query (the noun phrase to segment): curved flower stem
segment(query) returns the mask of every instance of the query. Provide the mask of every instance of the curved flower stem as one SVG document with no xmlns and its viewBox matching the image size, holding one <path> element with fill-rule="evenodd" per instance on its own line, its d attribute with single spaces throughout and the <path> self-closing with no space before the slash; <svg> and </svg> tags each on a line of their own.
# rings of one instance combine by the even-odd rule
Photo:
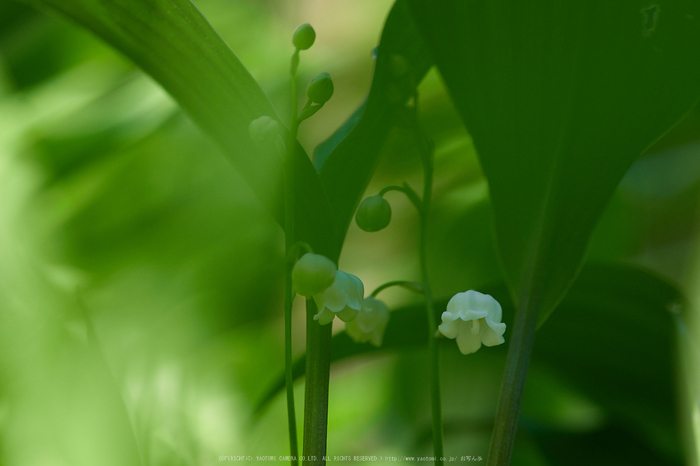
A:
<svg viewBox="0 0 700 466">
<path fill-rule="evenodd" d="M 286 259 L 288 263 L 289 267 L 294 268 L 293 267 L 297 260 L 301 249 L 304 251 L 304 254 L 309 253 L 314 253 L 313 248 L 307 243 L 302 241 L 298 241 L 288 250 L 288 255 Z"/>
<path fill-rule="evenodd" d="M 299 122 L 297 116 L 298 107 L 297 100 L 296 71 L 299 59 L 299 50 L 296 50 L 292 58 L 291 75 L 292 115 L 290 126 L 288 142 L 286 146 L 286 156 L 284 162 L 284 204 L 285 256 L 289 258 L 295 245 L 294 230 L 294 178 L 293 169 Z M 291 267 L 289 261 L 285 259 L 285 298 L 284 302 L 285 318 L 285 375 L 290 452 L 292 466 L 298 466 L 298 445 L 294 399 L 292 349 L 292 307 L 294 296 L 292 288 Z"/>
<path fill-rule="evenodd" d="M 423 294 L 422 284 L 414 282 L 402 280 L 397 280 L 385 283 L 376 288 L 371 294 L 372 297 L 376 297 L 380 292 L 390 287 L 399 286 L 416 293 Z"/>
<path fill-rule="evenodd" d="M 382 196 L 388 192 L 393 191 L 398 191 L 404 193 L 408 197 L 411 202 L 416 208 L 419 214 L 422 215 L 423 206 L 423 202 L 418 195 L 408 184 L 404 183 L 404 186 L 396 186 L 394 185 L 383 188 L 378 195 Z"/>
</svg>

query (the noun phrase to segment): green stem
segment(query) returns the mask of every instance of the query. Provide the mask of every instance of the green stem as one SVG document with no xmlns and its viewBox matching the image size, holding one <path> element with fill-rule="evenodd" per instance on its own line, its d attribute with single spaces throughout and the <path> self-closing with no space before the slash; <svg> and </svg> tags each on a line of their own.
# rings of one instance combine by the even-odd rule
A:
<svg viewBox="0 0 700 466">
<path fill-rule="evenodd" d="M 285 268 L 285 376 L 287 403 L 288 423 L 289 433 L 291 464 L 294 466 L 298 466 L 298 443 L 296 425 L 296 418 L 294 400 L 292 350 L 292 306 L 294 295 L 292 289 L 292 284 L 290 267 L 286 263 Z"/>
<path fill-rule="evenodd" d="M 376 297 L 380 292 L 390 287 L 399 286 L 411 291 L 418 293 L 423 293 L 423 290 L 421 290 L 422 284 L 417 283 L 403 280 L 398 280 L 385 283 L 376 288 L 371 294 L 372 297 Z"/>
<path fill-rule="evenodd" d="M 493 435 L 492 433 L 487 465 L 492 466 L 505 466 L 510 464 L 516 434 L 519 415 L 537 324 L 539 302 L 531 296 L 524 296 L 520 301 L 515 317 L 510 342 L 495 421 Z"/>
<path fill-rule="evenodd" d="M 306 380 L 303 451 L 304 458 L 303 466 L 314 466 L 325 465 L 327 436 L 328 399 L 332 329 L 332 324 L 326 325 L 321 325 L 312 318 L 317 312 L 316 303 L 311 299 L 307 299 L 307 339 Z"/>
<path fill-rule="evenodd" d="M 298 62 L 299 51 L 297 49 L 292 57 L 291 80 L 292 108 L 292 117 L 290 126 L 288 143 L 286 148 L 287 152 L 284 163 L 285 252 L 285 257 L 289 258 L 295 245 L 294 224 L 294 158 L 298 135 L 297 102 L 296 69 Z M 285 376 L 287 403 L 288 424 L 291 462 L 292 466 L 298 466 L 298 441 L 297 437 L 293 382 L 292 339 L 292 307 L 294 296 L 292 288 L 291 267 L 289 262 L 285 259 Z"/>
<path fill-rule="evenodd" d="M 416 93 L 414 100 L 416 119 L 413 124 L 416 136 L 419 140 L 421 158 L 424 172 L 423 195 L 422 200 L 417 194 L 407 183 L 402 186 L 388 186 L 380 191 L 381 196 L 391 191 L 399 191 L 404 193 L 418 210 L 420 221 L 420 242 L 419 251 L 421 275 L 426 301 L 426 309 L 428 324 L 428 342 L 432 423 L 434 453 L 436 465 L 443 465 L 444 449 L 440 379 L 440 362 L 438 341 L 436 337 L 437 327 L 427 265 L 427 237 L 430 207 L 432 198 L 433 168 L 434 151 L 432 145 L 420 128 L 417 121 L 418 103 L 418 98 Z"/>
<path fill-rule="evenodd" d="M 427 261 L 427 237 L 429 214 L 432 195 L 433 163 L 433 151 L 426 145 L 422 159 L 424 167 L 424 186 L 422 204 L 420 211 L 420 259 L 421 273 L 426 301 L 426 308 L 428 323 L 428 347 L 430 363 L 432 425 L 433 433 L 433 441 L 435 461 L 435 465 L 443 465 L 444 449 L 441 400 L 440 377 L 440 362 L 438 341 L 435 336 L 437 330 L 432 293 L 429 280 Z"/>
<path fill-rule="evenodd" d="M 398 191 L 404 193 L 415 207 L 418 211 L 419 215 L 421 215 L 423 208 L 423 203 L 420 198 L 412 188 L 408 184 L 404 183 L 404 186 L 396 186 L 394 185 L 388 186 L 382 189 L 378 195 L 383 196 L 388 192 L 393 191 Z"/>
</svg>

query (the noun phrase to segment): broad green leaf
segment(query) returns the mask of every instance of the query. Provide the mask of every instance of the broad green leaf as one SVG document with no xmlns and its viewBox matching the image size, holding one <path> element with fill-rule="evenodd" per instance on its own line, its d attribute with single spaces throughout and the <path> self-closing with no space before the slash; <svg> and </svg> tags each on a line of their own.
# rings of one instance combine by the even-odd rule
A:
<svg viewBox="0 0 700 466">
<path fill-rule="evenodd" d="M 184 109 L 196 124 L 219 144 L 225 154 L 260 200 L 282 224 L 282 158 L 274 151 L 261 150 L 252 143 L 248 135 L 248 123 L 265 114 L 279 120 L 270 102 L 249 73 L 195 6 L 188 0 L 26 0 L 30 4 L 59 14 L 89 30 L 125 55 L 162 85 Z M 329 228 L 330 210 L 318 176 L 303 149 L 298 144 L 295 161 L 296 188 L 295 193 L 295 238 L 309 242 L 320 252 L 328 253 L 330 240 Z"/>
<path fill-rule="evenodd" d="M 547 317 L 568 289 L 581 265 L 592 230 L 616 185 L 634 159 L 674 124 L 694 105 L 700 94 L 700 26 L 700 3 L 688 0 L 605 2 L 601 1 L 571 2 L 540 0 L 525 3 L 512 0 L 440 0 L 433 2 L 409 0 L 409 4 L 454 102 L 474 140 L 489 186 L 495 214 L 495 227 L 500 256 L 513 298 L 539 313 L 540 323 Z"/>
<path fill-rule="evenodd" d="M 321 178 L 336 216 L 336 231 L 340 233 L 337 244 L 341 244 L 356 208 L 379 162 L 380 151 L 385 140 L 396 121 L 396 112 L 402 108 L 432 64 L 427 52 L 422 43 L 404 0 L 398 0 L 392 9 L 385 24 L 378 49 L 376 67 L 371 88 L 367 99 L 341 128 L 328 140 L 320 146 L 315 156 L 315 162 L 320 171 Z"/>
</svg>

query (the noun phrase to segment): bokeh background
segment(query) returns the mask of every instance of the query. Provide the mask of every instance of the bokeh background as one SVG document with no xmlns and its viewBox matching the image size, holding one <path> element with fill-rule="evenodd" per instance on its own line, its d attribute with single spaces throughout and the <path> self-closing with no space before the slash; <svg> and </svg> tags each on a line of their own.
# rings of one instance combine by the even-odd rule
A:
<svg viewBox="0 0 700 466">
<path fill-rule="evenodd" d="M 206 465 L 219 463 L 219 456 L 288 455 L 285 402 L 281 394 L 255 411 L 283 371 L 283 234 L 230 165 L 161 88 L 120 55 L 82 29 L 11 0 L 0 0 L 0 465 Z M 700 264 L 697 246 L 700 190 L 700 113 L 696 109 L 642 157 L 625 176 L 592 239 L 585 281 L 540 331 L 528 385 L 514 464 L 693 464 L 696 440 L 698 350 L 692 309 L 698 298 Z M 292 31 L 301 23 L 310 22 L 318 32 L 315 46 L 302 55 L 301 82 L 324 70 L 332 75 L 337 92 L 320 113 L 302 126 L 300 140 L 310 154 L 364 99 L 372 81 L 372 55 L 392 1 L 196 0 L 197 5 L 261 85 L 281 115 L 289 114 L 288 73 Z M 500 290 L 501 274 L 493 242 L 488 191 L 473 146 L 434 70 L 420 86 L 421 121 L 436 145 L 435 187 L 429 258 L 436 298 L 442 302 L 464 289 Z M 329 421 L 329 455 L 419 456 L 431 455 L 426 349 L 414 346 L 389 349 L 337 362 L 332 369 Z M 466 358 L 448 341 L 443 349 L 444 412 L 447 456 L 486 456 L 506 347 L 486 348 Z M 387 230 L 368 235 L 352 224 L 339 267 L 362 278 L 368 291 L 389 280 L 418 278 L 417 219 L 411 205 L 397 193 L 389 193 L 394 219 Z M 421 181 L 420 161 L 411 135 L 397 128 L 387 142 L 379 169 L 367 193 L 405 181 L 419 189 Z M 610 270 L 642 266 L 670 284 L 658 290 L 632 274 L 625 282 Z M 393 310 L 421 303 L 406 291 L 392 289 L 381 294 Z M 297 356 L 304 352 L 304 315 L 300 298 L 294 313 L 294 345 Z M 658 309 L 674 287 L 684 294 L 666 309 Z M 296 384 L 298 418 L 303 411 L 303 379 Z M 513 312 L 504 302 L 506 323 Z"/>
</svg>

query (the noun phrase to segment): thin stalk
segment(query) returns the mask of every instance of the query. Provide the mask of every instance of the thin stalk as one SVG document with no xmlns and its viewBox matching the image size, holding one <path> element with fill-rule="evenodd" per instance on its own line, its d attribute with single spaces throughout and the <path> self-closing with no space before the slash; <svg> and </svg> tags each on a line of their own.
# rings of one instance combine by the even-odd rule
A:
<svg viewBox="0 0 700 466">
<path fill-rule="evenodd" d="M 516 434 L 519 415 L 534 339 L 535 331 L 537 326 L 539 301 L 531 296 L 524 296 L 520 302 L 515 317 L 498 404 L 493 433 L 491 439 L 488 458 L 488 466 L 506 466 L 510 464 Z"/>
<path fill-rule="evenodd" d="M 430 365 L 432 426 L 435 465 L 443 465 L 444 449 L 441 400 L 440 377 L 440 365 L 438 341 L 435 336 L 437 329 L 431 288 L 429 279 L 427 263 L 427 238 L 429 214 L 432 195 L 433 163 L 433 150 L 425 146 L 425 152 L 422 157 L 424 168 L 424 186 L 422 204 L 420 211 L 420 245 L 419 249 L 421 273 L 425 295 L 428 324 L 428 346 Z"/>
<path fill-rule="evenodd" d="M 294 237 L 294 159 L 299 122 L 297 116 L 298 108 L 297 99 L 296 70 L 300 52 L 296 50 L 292 58 L 291 77 L 292 115 L 284 165 L 284 178 L 285 240 L 285 257 L 289 258 L 295 244 Z M 294 402 L 292 348 L 292 308 L 294 293 L 292 289 L 291 264 L 285 259 L 285 376 L 287 403 L 288 424 L 291 462 L 292 466 L 298 466 L 298 440 L 297 436 L 295 406 Z"/>
<path fill-rule="evenodd" d="M 294 466 L 298 466 L 298 443 L 296 425 L 296 418 L 294 400 L 293 378 L 292 367 L 292 318 L 292 307 L 293 297 L 290 267 L 286 263 L 285 282 L 285 375 L 287 406 L 289 435 L 291 464 Z"/>
<path fill-rule="evenodd" d="M 399 286 L 411 291 L 418 293 L 423 293 L 422 286 L 424 285 L 418 283 L 402 280 L 398 280 L 385 283 L 376 288 L 371 294 L 372 297 L 376 297 L 380 292 L 388 288 L 395 286 Z"/>
<path fill-rule="evenodd" d="M 316 303 L 311 299 L 307 299 L 307 339 L 306 380 L 303 453 L 304 457 L 303 466 L 318 466 L 325 465 L 327 434 L 328 406 L 329 380 L 330 376 L 332 325 L 321 325 L 312 318 L 317 312 Z"/>
</svg>

